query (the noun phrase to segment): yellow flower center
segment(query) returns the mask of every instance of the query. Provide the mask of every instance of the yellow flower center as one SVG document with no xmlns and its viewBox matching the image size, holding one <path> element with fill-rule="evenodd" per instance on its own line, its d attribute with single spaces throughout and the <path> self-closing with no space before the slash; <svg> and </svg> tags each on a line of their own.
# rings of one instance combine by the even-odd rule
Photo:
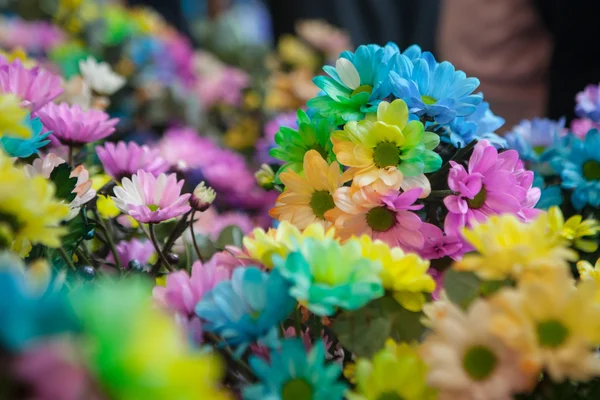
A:
<svg viewBox="0 0 600 400">
<path fill-rule="evenodd" d="M 473 199 L 468 199 L 466 200 L 468 205 L 470 209 L 478 209 L 482 207 L 485 202 L 486 198 L 487 191 L 483 186 L 482 188 Z"/>
<path fill-rule="evenodd" d="M 370 93 L 371 93 L 373 89 L 373 87 L 369 85 L 362 85 L 358 87 L 351 93 L 350 97 L 352 97 L 360 93 L 365 93 L 363 92 Z"/>
<path fill-rule="evenodd" d="M 537 328 L 537 335 L 540 346 L 548 348 L 556 348 L 563 344 L 567 338 L 569 334 L 568 329 L 560 321 L 554 320 L 549 320 L 538 323 Z"/>
<path fill-rule="evenodd" d="M 600 162 L 593 160 L 589 160 L 584 163 L 582 168 L 583 172 L 583 176 L 588 180 L 592 180 L 596 181 L 600 180 Z"/>
<path fill-rule="evenodd" d="M 379 395 L 376 400 L 404 400 L 404 398 L 398 394 L 394 392 L 386 392 Z"/>
<path fill-rule="evenodd" d="M 313 390 L 311 385 L 307 381 L 303 379 L 298 378 L 289 381 L 285 383 L 282 389 L 281 396 L 282 400 L 304 400 L 312 398 Z"/>
<path fill-rule="evenodd" d="M 432 105 L 436 103 L 437 101 L 436 99 L 430 96 L 424 95 L 422 95 L 422 100 L 424 104 L 428 105 Z"/>
<path fill-rule="evenodd" d="M 498 363 L 498 360 L 496 356 L 488 347 L 482 346 L 473 346 L 465 354 L 463 360 L 463 368 L 472 379 L 476 381 L 480 381 L 489 377 L 494 371 Z"/>
<path fill-rule="evenodd" d="M 157 211 L 159 208 L 159 206 L 157 205 L 148 205 L 147 207 L 149 208 L 151 212 Z"/>
<path fill-rule="evenodd" d="M 378 168 L 383 168 L 391 166 L 397 166 L 400 161 L 400 150 L 396 144 L 389 142 L 381 142 L 374 148 L 373 153 L 373 160 L 375 164 Z"/>
<path fill-rule="evenodd" d="M 374 231 L 383 232 L 387 231 L 395 225 L 396 221 L 396 213 L 384 206 L 380 206 L 372 209 L 367 213 L 366 217 L 367 223 Z"/>
</svg>

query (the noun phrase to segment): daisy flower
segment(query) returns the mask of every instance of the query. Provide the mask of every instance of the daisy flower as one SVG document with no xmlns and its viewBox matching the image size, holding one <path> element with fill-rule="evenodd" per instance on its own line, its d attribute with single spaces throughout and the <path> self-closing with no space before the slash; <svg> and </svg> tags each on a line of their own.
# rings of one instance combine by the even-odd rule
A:
<svg viewBox="0 0 600 400">
<path fill-rule="evenodd" d="M 352 179 L 357 186 L 364 186 L 374 184 L 381 192 L 389 188 L 400 189 L 404 179 L 411 188 L 416 184 L 423 189 L 422 193 L 425 198 L 431 190 L 429 182 L 423 174 L 436 171 L 441 167 L 441 157 L 433 151 L 441 141 L 437 134 L 430 132 L 424 132 L 423 124 L 418 121 L 408 121 L 408 108 L 403 100 L 396 100 L 391 103 L 381 102 L 377 109 L 377 121 L 365 120 L 357 122 L 352 121 L 345 124 L 343 131 L 337 131 L 332 134 L 333 149 L 339 163 L 350 168 L 345 173 L 346 180 Z"/>
<path fill-rule="evenodd" d="M 335 208 L 333 197 L 334 192 L 343 185 L 341 171 L 338 163 L 334 162 L 329 166 L 317 151 L 311 150 L 305 154 L 303 170 L 304 170 L 304 177 L 292 171 L 286 171 L 279 176 L 285 186 L 285 190 L 277 199 L 275 206 L 269 213 L 272 217 L 281 221 L 286 220 L 297 226 L 301 230 L 315 222 L 323 224 L 324 228 L 328 228 L 333 224 L 325 218 L 327 213 Z"/>
<path fill-rule="evenodd" d="M 115 130 L 118 119 L 109 119 L 109 115 L 103 111 L 92 109 L 85 111 L 78 105 L 71 106 L 66 103 L 57 104 L 51 103 L 37 112 L 45 128 L 53 131 L 52 136 L 59 140 L 61 144 L 72 146 L 80 146 L 103 139 L 111 135 Z"/>
<path fill-rule="evenodd" d="M 597 238 L 592 238 L 600 232 L 600 223 L 596 220 L 591 218 L 583 220 L 582 216 L 578 214 L 571 216 L 566 222 L 560 207 L 554 206 L 549 208 L 548 213 L 548 219 L 551 232 L 556 233 L 569 242 L 576 248 L 589 253 L 593 253 L 597 250 L 599 245 Z"/>
<path fill-rule="evenodd" d="M 21 107 L 19 98 L 9 93 L 7 94 L 0 94 L 0 138 L 7 137 L 25 140 L 32 136 L 32 128 L 25 122 L 29 119 L 27 109 Z"/>
<path fill-rule="evenodd" d="M 184 181 L 177 182 L 176 174 L 161 174 L 156 177 L 150 173 L 140 170 L 130 178 L 123 178 L 120 186 L 114 188 L 114 194 L 112 198 L 119 209 L 141 223 L 159 223 L 183 215 L 191 209 L 188 203 L 190 194 L 180 194 Z"/>
<path fill-rule="evenodd" d="M 378 192 L 370 186 L 360 188 L 344 187 L 337 190 L 334 195 L 334 200 L 338 209 L 331 213 L 331 217 L 335 222 L 336 231 L 342 239 L 346 239 L 352 236 L 360 236 L 365 234 L 374 239 L 378 239 L 393 247 L 402 247 L 405 251 L 422 248 L 424 244 L 424 238 L 420 230 L 422 223 L 421 219 L 412 211 L 421 209 L 424 205 L 414 205 L 421 193 L 421 189 L 413 189 L 406 192 L 390 191 L 384 195 Z"/>
<path fill-rule="evenodd" d="M 596 293 L 594 298 L 597 303 L 600 303 L 600 257 L 594 265 L 586 261 L 579 261 L 577 264 L 577 269 L 581 281 L 591 280 L 596 282 Z"/>
<path fill-rule="evenodd" d="M 99 94 L 108 95 L 112 95 L 123 87 L 126 82 L 125 78 L 116 73 L 111 69 L 110 65 L 105 62 L 97 62 L 93 57 L 89 56 L 86 60 L 79 60 L 79 67 L 82 77 L 92 90 Z"/>
<path fill-rule="evenodd" d="M 143 170 L 155 176 L 167 171 L 170 168 L 168 162 L 160 156 L 160 151 L 157 149 L 152 149 L 145 145 L 141 146 L 134 142 L 126 142 L 120 141 L 116 144 L 108 142 L 103 146 L 97 146 L 96 151 L 106 173 L 117 181 L 121 181 L 125 177 L 130 177 L 139 170 Z"/>
<path fill-rule="evenodd" d="M 172 128 L 166 131 L 159 144 L 160 154 L 163 158 L 167 160 L 171 166 L 175 166 L 182 170 L 192 169 L 202 167 L 217 158 L 216 155 L 220 149 L 209 139 L 201 136 L 197 131 L 192 128 L 186 127 L 181 128 Z"/>
</svg>

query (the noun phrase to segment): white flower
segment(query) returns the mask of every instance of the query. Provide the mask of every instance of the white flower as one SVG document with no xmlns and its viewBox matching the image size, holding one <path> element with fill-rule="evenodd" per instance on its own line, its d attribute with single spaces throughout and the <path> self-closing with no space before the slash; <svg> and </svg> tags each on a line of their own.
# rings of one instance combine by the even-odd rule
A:
<svg viewBox="0 0 600 400">
<path fill-rule="evenodd" d="M 126 81 L 123 77 L 114 72 L 106 62 L 102 62 L 98 63 L 93 57 L 88 57 L 87 61 L 82 60 L 79 62 L 80 72 L 87 84 L 97 93 L 108 95 L 112 95 L 124 86 Z"/>
</svg>

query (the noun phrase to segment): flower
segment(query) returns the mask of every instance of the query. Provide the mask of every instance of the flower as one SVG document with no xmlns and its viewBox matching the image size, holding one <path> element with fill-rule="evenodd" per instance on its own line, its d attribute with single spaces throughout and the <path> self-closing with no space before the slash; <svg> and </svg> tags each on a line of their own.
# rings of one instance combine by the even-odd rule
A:
<svg viewBox="0 0 600 400">
<path fill-rule="evenodd" d="M 544 177 L 540 174 L 534 172 L 534 177 L 533 186 L 540 188 L 541 192 L 540 198 L 535 207 L 539 209 L 546 210 L 552 206 L 558 206 L 562 205 L 563 201 L 563 194 L 560 185 L 557 184 L 547 185 L 545 183 Z"/>
<path fill-rule="evenodd" d="M 534 176 L 533 172 L 525 170 L 516 151 L 510 150 L 498 154 L 498 150 L 485 139 L 476 144 L 468 165 L 468 170 L 454 161 L 450 161 L 451 166 L 448 177 L 448 186 L 458 194 L 447 196 L 444 200 L 444 204 L 449 212 L 444 222 L 445 233 L 449 235 L 459 235 L 462 228 L 471 226 L 476 222 L 484 222 L 489 216 L 505 213 L 517 215 L 521 220 L 528 221 L 540 212 L 533 208 L 540 197 L 540 190 L 532 186 Z"/>
<path fill-rule="evenodd" d="M 125 177 L 121 182 L 121 186 L 115 187 L 113 200 L 121 211 L 131 216 L 137 221 L 143 223 L 159 223 L 183 215 L 192 208 L 188 205 L 189 194 L 181 194 L 181 190 L 184 183 L 182 179 L 178 182 L 175 173 L 167 175 L 161 173 L 156 177 L 150 173 L 140 170 L 130 179 Z"/>
<path fill-rule="evenodd" d="M 146 264 L 156 257 L 156 251 L 151 241 L 149 240 L 140 240 L 133 238 L 128 241 L 122 241 L 116 244 L 115 248 L 120 264 L 125 268 L 129 268 L 129 263 L 132 261 L 137 261 L 143 266 L 148 265 Z M 106 258 L 106 262 L 115 263 L 114 255 L 110 254 Z"/>
<path fill-rule="evenodd" d="M 590 119 L 584 118 L 576 119 L 571 121 L 570 131 L 576 136 L 582 139 L 586 136 L 589 131 L 593 129 L 600 129 L 600 124 L 596 123 Z"/>
<path fill-rule="evenodd" d="M 591 280 L 596 283 L 596 293 L 594 298 L 597 303 L 600 303 L 600 257 L 593 267 L 589 262 L 581 260 L 577 264 L 577 269 L 581 281 Z"/>
<path fill-rule="evenodd" d="M 19 59 L 9 63 L 0 58 L 0 92 L 13 94 L 22 100 L 21 105 L 29 109 L 34 115 L 43 107 L 57 97 L 63 92 L 61 85 L 61 78 L 40 67 L 35 67 L 31 69 L 25 68 Z"/>
<path fill-rule="evenodd" d="M 436 286 L 434 281 L 427 272 L 429 267 L 429 262 L 421 259 L 418 255 L 410 253 L 405 253 L 400 247 L 390 247 L 386 244 L 377 240 L 373 241 L 369 236 L 364 235 L 359 238 L 353 240 L 358 242 L 361 247 L 362 256 L 370 260 L 380 262 L 383 268 L 381 269 L 380 276 L 382 281 L 383 287 L 391 292 L 398 303 L 408 310 L 416 312 L 420 311 L 426 299 L 424 293 L 432 293 Z"/>
<path fill-rule="evenodd" d="M 302 20 L 297 22 L 295 27 L 299 37 L 306 41 L 313 47 L 325 53 L 326 57 L 335 57 L 347 49 L 352 48 L 350 41 L 349 35 L 344 31 L 322 20 Z"/>
<path fill-rule="evenodd" d="M 126 82 L 125 78 L 116 73 L 111 69 L 110 65 L 105 62 L 97 62 L 93 57 L 88 56 L 87 60 L 80 60 L 79 63 L 80 72 L 86 82 L 92 90 L 98 93 L 106 95 L 112 95 L 123 87 Z"/>
<path fill-rule="evenodd" d="M 438 63 L 430 52 L 424 52 L 419 59 L 411 61 L 406 57 L 402 55 L 397 56 L 398 68 L 392 68 L 389 75 L 391 93 L 397 98 L 404 100 L 407 104 L 411 113 L 419 117 L 432 119 L 441 124 L 450 123 L 454 118 L 467 116 L 475 112 L 477 106 L 482 102 L 482 94 L 472 94 L 479 85 L 479 79 L 472 77 L 467 78 L 465 73 L 461 71 L 456 71 L 453 65 L 446 61 Z"/>
<path fill-rule="evenodd" d="M 262 164 L 259 170 L 255 173 L 255 177 L 257 182 L 260 187 L 266 190 L 270 190 L 274 187 L 275 179 L 275 173 L 271 167 L 267 164 Z"/>
<path fill-rule="evenodd" d="M 416 348 L 405 343 L 399 344 L 388 338 L 384 348 L 376 353 L 371 359 L 359 358 L 357 362 L 355 375 L 356 385 L 355 391 L 347 393 L 347 399 L 352 400 L 368 400 L 391 399 L 416 400 L 432 400 L 437 399 L 437 391 L 427 385 L 426 380 L 428 369 L 426 365 L 421 359 Z"/>
<path fill-rule="evenodd" d="M 213 332 L 221 336 L 227 344 L 237 347 L 237 353 L 241 354 L 250 344 L 256 342 L 271 348 L 275 347 L 278 342 L 278 324 L 286 318 L 294 308 L 295 301 L 288 293 L 290 287 L 276 270 L 268 274 L 255 267 L 234 269 L 231 280 L 223 281 L 216 285 L 214 289 L 204 294 L 203 298 L 195 307 L 196 314 L 204 321 L 204 331 Z"/>
<path fill-rule="evenodd" d="M 474 272 L 483 279 L 492 280 L 500 280 L 508 278 L 521 278 L 546 272 L 553 269 L 563 269 L 568 267 L 568 261 L 577 261 L 577 254 L 566 246 L 566 242 L 555 234 L 549 231 L 548 215 L 544 213 L 529 223 L 522 222 L 516 216 L 509 214 L 491 217 L 485 222 L 463 230 L 464 239 L 480 254 L 469 253 L 454 265 L 457 270 L 465 270 Z"/>
<path fill-rule="evenodd" d="M 588 204 L 593 207 L 600 207 L 600 131 L 596 130 L 591 130 L 583 140 L 575 137 L 571 137 L 570 146 L 557 153 L 550 161 L 552 168 L 559 173 L 562 179 L 561 186 L 566 189 L 573 190 L 571 197 L 571 201 L 576 210 L 580 210 Z"/>
<path fill-rule="evenodd" d="M 64 145 L 79 146 L 106 138 L 114 132 L 118 119 L 109 119 L 109 115 L 102 111 L 93 109 L 85 111 L 78 105 L 71 106 L 66 103 L 56 104 L 50 103 L 40 110 L 39 109 L 38 115 L 46 129 L 52 130 L 52 136 L 56 138 Z"/>
<path fill-rule="evenodd" d="M 555 142 L 557 138 L 564 135 L 565 127 L 565 117 L 557 121 L 543 118 L 535 118 L 532 120 L 524 120 L 519 124 L 513 127 L 513 130 L 504 135 L 509 148 L 516 150 L 524 161 L 539 162 L 540 156 L 546 148 L 551 147 Z"/>
<path fill-rule="evenodd" d="M 486 139 L 493 145 L 498 148 L 506 148 L 507 144 L 506 140 L 495 133 L 493 133 L 504 125 L 505 120 L 495 115 L 490 109 L 489 103 L 483 101 L 477 107 L 475 112 L 465 117 L 458 117 L 453 120 L 449 126 L 450 135 L 442 135 L 441 140 L 445 142 L 450 142 L 455 148 L 463 148 L 474 140 L 479 140 Z"/>
<path fill-rule="evenodd" d="M 429 223 L 423 223 L 420 230 L 425 240 L 423 248 L 419 252 L 421 257 L 428 260 L 440 259 L 445 257 L 449 257 L 456 261 L 461 258 L 465 250 L 461 238 L 455 235 L 445 235 L 441 229 L 434 225 Z"/>
<path fill-rule="evenodd" d="M 103 146 L 96 146 L 96 152 L 103 166 L 105 172 L 117 181 L 121 181 L 125 177 L 129 177 L 136 173 L 140 169 L 155 176 L 167 171 L 169 167 L 168 162 L 159 155 L 159 150 L 151 148 L 145 145 L 140 146 L 134 142 L 126 142 L 120 141 L 116 144 L 108 142 Z"/>
<path fill-rule="evenodd" d="M 52 132 L 47 132 L 43 133 L 43 127 L 39 118 L 29 118 L 27 115 L 22 126 L 29 129 L 31 133 L 31 137 L 27 138 L 17 138 L 5 136 L 0 138 L 0 146 L 9 156 L 13 157 L 26 158 L 38 153 L 38 149 L 50 143 L 48 137 Z"/>
<path fill-rule="evenodd" d="M 276 146 L 275 141 L 275 137 L 278 131 L 283 127 L 291 128 L 297 130 L 298 128 L 296 116 L 297 113 L 283 113 L 278 115 L 273 119 L 267 122 L 264 129 L 264 137 L 258 140 L 256 144 L 257 156 L 257 163 L 276 164 L 281 163 L 280 161 L 274 158 L 268 152 Z"/>
<path fill-rule="evenodd" d="M 220 234 L 226 227 L 235 225 L 237 227 L 245 234 L 250 233 L 256 224 L 254 222 L 247 213 L 245 213 L 238 211 L 227 211 L 219 214 L 215 207 L 211 207 L 202 213 L 202 215 L 198 217 L 194 223 L 194 230 L 197 235 L 203 235 L 207 236 L 212 240 L 217 241 Z M 191 231 L 187 229 L 182 236 L 187 243 L 192 243 Z"/>
<path fill-rule="evenodd" d="M 202 212 L 207 210 L 216 198 L 216 194 L 214 190 L 210 187 L 205 185 L 204 180 L 199 184 L 198 184 L 194 190 L 190 199 L 190 203 L 193 209 L 197 210 Z"/>
<path fill-rule="evenodd" d="M 243 89 L 247 87 L 250 79 L 247 73 L 241 69 L 226 65 L 221 62 L 214 56 L 208 52 L 200 51 L 193 57 L 193 64 L 198 74 L 198 78 L 193 91 L 195 91 L 202 104 L 206 109 L 210 109 L 216 105 L 221 104 L 233 106 L 239 106 L 242 99 Z"/>
<path fill-rule="evenodd" d="M 548 218 L 550 226 L 550 230 L 569 242 L 576 248 L 589 253 L 593 253 L 597 250 L 599 245 L 597 240 L 583 239 L 588 236 L 594 236 L 600 232 L 600 225 L 598 221 L 594 219 L 587 219 L 583 221 L 582 215 L 572 215 L 565 223 L 563 213 L 559 207 L 553 206 L 548 211 Z"/>
<path fill-rule="evenodd" d="M 303 110 L 299 110 L 297 116 L 298 130 L 283 125 L 276 134 L 274 139 L 276 146 L 268 153 L 273 157 L 286 163 L 282 168 L 283 170 L 290 169 L 298 173 L 302 172 L 303 164 L 306 153 L 311 150 L 315 150 L 326 160 L 330 163 L 335 160 L 330 139 L 331 133 L 335 127 L 329 120 L 316 118 L 310 119 Z"/>
<path fill-rule="evenodd" d="M 364 120 L 359 122 L 349 122 L 345 124 L 343 131 L 335 131 L 332 136 L 333 149 L 340 164 L 350 167 L 345 174 L 346 179 L 353 179 L 355 184 L 359 186 L 366 186 L 374 183 L 383 191 L 388 187 L 399 189 L 404 177 L 411 178 L 408 183 L 410 187 L 422 180 L 426 183 L 422 186 L 424 198 L 429 194 L 430 186 L 428 181 L 422 174 L 437 171 L 441 166 L 441 157 L 433 151 L 439 143 L 439 136 L 431 132 L 424 132 L 423 124 L 418 121 L 408 121 L 408 109 L 406 103 L 401 100 L 396 100 L 390 103 L 382 101 L 377 108 L 377 121 Z"/>
<path fill-rule="evenodd" d="M 92 105 L 92 92 L 89 86 L 81 76 L 77 75 L 67 81 L 64 85 L 65 91 L 57 100 L 57 102 L 65 102 L 71 105 L 79 105 L 84 110 L 89 109 Z"/>
<path fill-rule="evenodd" d="M 274 256 L 276 270 L 280 271 L 282 276 L 290 282 L 289 293 L 314 314 L 321 316 L 329 316 L 334 314 L 338 308 L 349 310 L 359 309 L 371 300 L 382 296 L 384 292 L 379 274 L 381 263 L 363 257 L 360 244 L 354 240 L 342 245 L 332 239 L 326 239 L 321 242 L 308 237 L 299 245 L 297 250 L 290 253 L 286 257 Z"/>
<path fill-rule="evenodd" d="M 214 143 L 207 138 L 203 137 L 193 128 L 186 127 L 184 128 L 174 128 L 167 130 L 163 136 L 159 145 L 160 155 L 169 162 L 170 166 L 176 166 L 183 170 L 197 168 L 205 165 L 217 158 L 218 148 Z"/>
<path fill-rule="evenodd" d="M 577 93 L 576 98 L 576 102 L 577 102 L 575 110 L 578 116 L 584 118 L 588 118 L 595 122 L 600 122 L 600 106 L 599 85 L 587 85 L 582 92 Z"/>
<path fill-rule="evenodd" d="M 440 391 L 439 400 L 457 399 L 474 400 L 488 399 L 493 400 L 511 399 L 513 395 L 531 388 L 535 383 L 539 370 L 526 370 L 520 366 L 519 353 L 506 346 L 491 330 L 491 326 L 493 316 L 490 304 L 478 298 L 470 306 L 468 310 L 464 312 L 451 303 L 446 303 L 444 314 L 432 321 L 432 332 L 424 339 L 420 352 L 423 359 L 429 368 L 427 382 Z"/>
<path fill-rule="evenodd" d="M 287 171 L 281 174 L 280 178 L 285 187 L 285 191 L 278 196 L 275 206 L 269 213 L 272 217 L 282 221 L 289 221 L 301 230 L 313 223 L 321 223 L 326 229 L 332 226 L 331 222 L 327 220 L 326 214 L 335 208 L 333 194 L 343 183 L 339 164 L 335 161 L 329 166 L 317 151 L 311 150 L 305 154 L 303 170 L 304 170 L 304 177 L 292 171 Z"/>
<path fill-rule="evenodd" d="M 600 360 L 593 349 L 600 343 L 600 308 L 591 300 L 596 289 L 596 282 L 585 280 L 575 287 L 571 278 L 565 278 L 568 272 L 546 281 L 533 280 L 522 282 L 516 289 L 510 288 L 502 289 L 491 301 L 496 313 L 492 318 L 492 331 L 509 346 L 519 352 L 522 366 L 535 371 L 545 369 L 554 382 L 560 382 L 566 379 L 585 381 L 600 374 Z"/>
<path fill-rule="evenodd" d="M 32 131 L 30 126 L 26 122 L 28 118 L 28 113 L 26 109 L 21 108 L 18 98 L 11 94 L 0 94 L 0 140 L 4 137 L 12 137 L 22 139 L 29 139 L 32 135 Z"/>
<path fill-rule="evenodd" d="M 374 239 L 378 239 L 393 247 L 399 246 L 406 251 L 423 248 L 424 238 L 420 231 L 422 220 L 412 211 L 420 209 L 424 206 L 414 204 L 421 193 L 421 189 L 413 189 L 406 192 L 391 191 L 384 196 L 369 186 L 360 188 L 341 187 L 334 195 L 334 200 L 339 211 L 334 214 L 336 231 L 342 239 L 365 234 Z"/>
</svg>

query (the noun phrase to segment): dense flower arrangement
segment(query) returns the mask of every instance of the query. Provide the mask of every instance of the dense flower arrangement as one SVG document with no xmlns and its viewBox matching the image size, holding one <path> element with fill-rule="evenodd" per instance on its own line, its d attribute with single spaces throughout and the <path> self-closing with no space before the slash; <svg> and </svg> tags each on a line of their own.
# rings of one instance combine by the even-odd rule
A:
<svg viewBox="0 0 600 400">
<path fill-rule="evenodd" d="M 52 56 L 75 33 L 107 25 L 103 38 L 114 45 L 137 39 L 138 28 L 154 19 L 108 3 L 63 0 L 55 25 L 13 19 L 0 30 L 0 42 L 25 47 L 25 52 L 6 51 L 0 60 L 0 345 L 0 398 L 85 399 L 340 399 L 363 400 L 596 398 L 600 392 L 600 263 L 598 259 L 600 223 L 600 116 L 597 86 L 590 86 L 577 96 L 578 120 L 567 130 L 564 121 L 525 120 L 502 138 L 494 132 L 503 125 L 477 90 L 479 81 L 414 45 L 402 51 L 395 44 L 359 46 L 354 52 L 344 50 L 313 79 L 316 89 L 294 118 L 282 106 L 257 145 L 257 157 L 264 163 L 254 178 L 242 154 L 224 148 L 183 121 L 158 131 L 160 139 L 138 143 L 123 135 L 132 131 L 120 124 L 133 114 L 118 114 L 120 93 L 144 73 L 124 74 L 114 64 L 83 56 L 69 79 L 56 54 L 71 58 L 76 53 L 73 42 Z M 304 41 L 326 52 L 339 50 L 343 37 L 319 24 L 304 28 Z M 245 111 L 242 98 L 216 96 L 233 108 Z M 19 32 L 45 32 L 46 41 L 28 41 Z M 137 121 L 157 129 L 148 112 Z M 332 42 L 325 45 L 314 32 L 324 31 Z M 152 81 L 164 85 L 169 80 L 158 73 Z M 170 31 L 147 29 L 151 38 Z M 305 61 L 304 52 L 285 56 Z"/>
</svg>

